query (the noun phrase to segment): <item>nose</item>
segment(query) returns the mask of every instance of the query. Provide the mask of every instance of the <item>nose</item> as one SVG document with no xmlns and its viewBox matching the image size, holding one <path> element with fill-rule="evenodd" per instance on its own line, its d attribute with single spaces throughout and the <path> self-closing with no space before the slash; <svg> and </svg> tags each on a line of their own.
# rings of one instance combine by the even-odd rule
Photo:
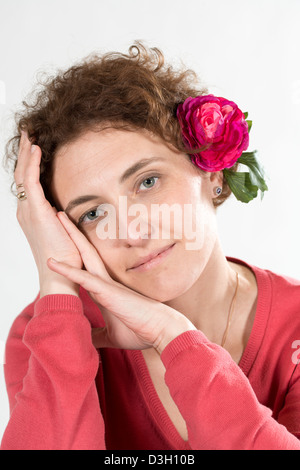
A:
<svg viewBox="0 0 300 470">
<path fill-rule="evenodd" d="M 148 240 L 152 237 L 155 232 L 154 227 L 152 227 L 149 214 L 145 205 L 139 204 L 134 204 L 128 207 L 127 215 L 125 217 L 124 214 L 119 214 L 119 239 L 125 239 L 128 244 L 134 246 L 141 246 L 146 245 Z"/>
</svg>

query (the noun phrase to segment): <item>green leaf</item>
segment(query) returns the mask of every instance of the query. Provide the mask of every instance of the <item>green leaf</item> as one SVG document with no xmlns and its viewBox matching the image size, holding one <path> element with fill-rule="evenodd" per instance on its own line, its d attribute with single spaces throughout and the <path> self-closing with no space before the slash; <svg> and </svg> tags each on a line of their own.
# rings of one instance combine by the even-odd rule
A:
<svg viewBox="0 0 300 470">
<path fill-rule="evenodd" d="M 228 169 L 224 169 L 223 172 L 225 178 L 232 192 L 238 200 L 242 202 L 247 203 L 257 197 L 258 187 L 252 183 L 248 172 L 235 172 Z"/>
<path fill-rule="evenodd" d="M 241 156 L 238 160 L 238 162 L 248 167 L 249 169 L 249 174 L 252 184 L 256 185 L 261 192 L 263 193 L 269 189 L 265 181 L 264 176 L 264 170 L 261 166 L 256 156 L 257 150 L 253 152 L 243 152 Z"/>
<path fill-rule="evenodd" d="M 246 113 L 243 113 L 245 118 L 245 120 L 247 120 L 248 114 L 248 112 L 244 112 Z"/>
<path fill-rule="evenodd" d="M 248 120 L 246 120 L 246 121 L 248 125 L 248 133 L 250 133 L 252 126 L 252 121 Z"/>
<path fill-rule="evenodd" d="M 268 187 L 264 179 L 264 170 L 260 165 L 256 156 L 256 151 L 252 152 L 244 152 L 238 160 L 238 163 L 241 163 L 249 168 L 249 172 L 235 172 L 229 169 L 224 169 L 223 172 L 225 178 L 231 190 L 238 200 L 247 203 L 257 197 L 258 190 L 261 190 L 261 199 L 263 198 L 264 192 L 268 190 Z"/>
</svg>

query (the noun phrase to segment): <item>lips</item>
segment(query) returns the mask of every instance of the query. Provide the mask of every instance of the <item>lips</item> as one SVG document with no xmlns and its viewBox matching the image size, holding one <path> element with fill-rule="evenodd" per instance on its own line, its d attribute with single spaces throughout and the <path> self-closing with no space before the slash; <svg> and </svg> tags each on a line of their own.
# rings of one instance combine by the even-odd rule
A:
<svg viewBox="0 0 300 470">
<path fill-rule="evenodd" d="M 173 243 L 168 245 L 153 252 L 147 256 L 139 259 L 131 268 L 128 269 L 133 269 L 139 266 L 144 264 L 153 259 L 160 254 L 167 250 L 172 246 L 175 244 Z"/>
</svg>

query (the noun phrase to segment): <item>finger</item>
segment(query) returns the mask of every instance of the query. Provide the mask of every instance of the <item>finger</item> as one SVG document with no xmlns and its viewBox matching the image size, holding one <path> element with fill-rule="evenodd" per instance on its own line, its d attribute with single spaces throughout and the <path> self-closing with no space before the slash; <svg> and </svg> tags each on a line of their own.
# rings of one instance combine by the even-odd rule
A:
<svg viewBox="0 0 300 470">
<path fill-rule="evenodd" d="M 108 311 L 111 316 L 121 321 L 129 330 L 136 331 L 137 329 L 148 335 L 149 323 L 150 319 L 159 323 L 155 318 L 159 312 L 159 319 L 161 312 L 156 309 L 158 302 L 134 292 L 123 286 L 112 283 L 95 276 L 86 271 L 75 268 L 65 263 L 58 262 L 52 258 L 48 258 L 47 264 L 50 269 L 72 281 L 73 283 L 81 285 L 88 292 L 94 294 L 96 303 L 100 306 L 100 310 L 105 320 L 104 312 Z"/>
<path fill-rule="evenodd" d="M 97 295 L 101 295 L 105 289 L 107 283 L 89 272 L 81 269 L 76 268 L 65 263 L 57 261 L 53 258 L 49 258 L 47 261 L 47 264 L 50 269 L 55 272 L 62 275 L 76 284 L 81 285 L 84 289 Z M 103 289 L 101 289 L 100 285 L 103 285 Z"/>
<path fill-rule="evenodd" d="M 131 315 L 137 301 L 143 300 L 145 309 L 146 305 L 150 310 L 153 308 L 153 304 L 158 302 L 146 298 L 140 294 L 130 290 L 130 289 L 125 286 L 116 283 L 112 280 L 108 281 L 92 274 L 87 271 L 73 267 L 68 264 L 49 258 L 47 262 L 48 267 L 53 271 L 65 277 L 74 283 L 82 286 L 85 290 L 89 292 L 96 302 L 115 315 L 123 321 L 126 320 L 126 316 Z"/>
<path fill-rule="evenodd" d="M 60 221 L 64 227 L 70 237 L 78 249 L 81 255 L 84 264 L 86 268 L 90 273 L 101 277 L 108 280 L 112 280 L 111 279 L 99 254 L 95 248 L 88 240 L 84 234 L 78 229 L 68 217 L 65 212 L 58 212 L 57 215 Z"/>
<path fill-rule="evenodd" d="M 36 206 L 45 201 L 45 197 L 43 189 L 40 183 L 40 165 L 42 153 L 40 147 L 31 144 L 26 137 L 27 141 L 23 145 L 22 151 L 21 151 L 18 164 L 14 174 L 15 178 L 16 184 L 22 184 L 23 187 L 18 189 L 23 190 L 26 192 L 27 197 L 26 201 L 30 200 L 30 202 Z"/>
<path fill-rule="evenodd" d="M 27 151 L 24 173 L 24 179 L 26 183 L 31 184 L 35 184 L 39 183 L 40 175 L 40 166 L 42 153 L 40 147 L 36 145 L 31 145 L 29 149 Z"/>
<path fill-rule="evenodd" d="M 16 167 L 15 172 L 18 175 L 22 176 L 24 173 L 24 169 L 26 165 L 26 158 L 27 160 L 26 154 L 31 147 L 31 144 L 25 131 L 21 131 L 21 135 L 17 163 Z"/>
</svg>

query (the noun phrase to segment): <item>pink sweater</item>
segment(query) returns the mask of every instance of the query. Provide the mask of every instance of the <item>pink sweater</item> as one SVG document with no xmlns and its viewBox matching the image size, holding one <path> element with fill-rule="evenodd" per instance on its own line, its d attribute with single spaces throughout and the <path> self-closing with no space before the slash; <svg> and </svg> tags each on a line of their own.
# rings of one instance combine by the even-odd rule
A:
<svg viewBox="0 0 300 470">
<path fill-rule="evenodd" d="M 165 380 L 172 396 L 187 424 L 189 441 L 183 441 L 173 425 L 157 395 L 141 352 L 115 349 L 94 350 L 91 340 L 91 327 L 104 326 L 100 311 L 84 290 L 80 289 L 80 298 L 69 295 L 51 295 L 36 299 L 16 319 L 11 329 L 7 343 L 5 373 L 11 413 L 1 444 L 1 449 L 120 449 L 170 450 L 193 449 L 287 449 L 300 450 L 300 365 L 300 347 L 294 348 L 300 338 L 300 282 L 247 264 L 232 258 L 227 258 L 251 268 L 255 273 L 258 285 L 258 301 L 256 315 L 251 335 L 239 365 L 235 364 L 224 348 L 212 343 L 199 331 L 186 332 L 175 339 L 164 349 L 161 358 L 166 369 Z"/>
</svg>

